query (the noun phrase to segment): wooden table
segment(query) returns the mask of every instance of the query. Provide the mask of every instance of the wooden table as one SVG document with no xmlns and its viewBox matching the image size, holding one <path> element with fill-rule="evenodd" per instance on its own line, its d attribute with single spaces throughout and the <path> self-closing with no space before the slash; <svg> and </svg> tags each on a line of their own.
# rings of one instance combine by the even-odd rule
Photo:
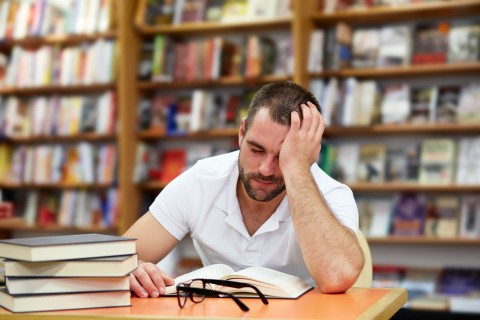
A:
<svg viewBox="0 0 480 320">
<path fill-rule="evenodd" d="M 407 291 L 403 289 L 377 289 L 353 288 L 342 294 L 322 294 L 317 290 L 313 290 L 296 300 L 282 299 L 269 299 L 269 305 L 263 305 L 259 299 L 249 298 L 241 298 L 250 309 L 249 313 L 240 310 L 233 300 L 226 298 L 206 298 L 203 302 L 196 304 L 189 300 L 183 309 L 178 306 L 176 297 L 166 297 L 141 299 L 132 296 L 131 307 L 105 308 L 46 312 L 30 313 L 20 313 L 14 314 L 0 308 L 0 319 L 20 320 L 29 319 L 45 320 L 50 319 L 94 319 L 99 320 L 166 319 L 236 319 L 240 318 L 263 319 L 366 319 L 390 319 L 407 301 Z"/>
</svg>

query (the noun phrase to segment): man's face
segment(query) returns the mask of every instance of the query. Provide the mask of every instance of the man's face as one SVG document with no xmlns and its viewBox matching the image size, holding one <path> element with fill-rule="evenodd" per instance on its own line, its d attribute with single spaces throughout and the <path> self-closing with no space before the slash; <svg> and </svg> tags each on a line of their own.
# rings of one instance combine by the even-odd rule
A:
<svg viewBox="0 0 480 320">
<path fill-rule="evenodd" d="M 240 179 L 248 195 L 254 200 L 263 202 L 267 202 L 273 199 L 285 191 L 285 185 L 282 174 L 279 167 L 279 153 L 283 142 L 290 128 L 286 125 L 281 125 L 272 121 L 268 113 L 267 109 L 260 109 L 256 115 L 247 133 L 243 137 L 241 129 L 240 138 L 240 151 L 238 163 Z"/>
</svg>

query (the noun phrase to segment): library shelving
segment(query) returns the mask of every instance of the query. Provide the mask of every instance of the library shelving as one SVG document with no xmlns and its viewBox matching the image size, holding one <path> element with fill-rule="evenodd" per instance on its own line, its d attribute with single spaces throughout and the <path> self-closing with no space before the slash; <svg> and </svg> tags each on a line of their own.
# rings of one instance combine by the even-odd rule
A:
<svg viewBox="0 0 480 320">
<path fill-rule="evenodd" d="M 67 10 L 77 10 L 77 7 L 68 9 L 55 7 L 56 4 L 45 4 L 38 2 L 13 3 L 16 1 L 2 1 L 2 9 L 10 10 L 11 19 L 2 22 L 6 28 L 0 42 L 0 52 L 11 61 L 14 50 L 25 50 L 31 54 L 43 49 L 58 55 L 49 57 L 52 68 L 45 68 L 45 54 L 41 58 L 22 57 L 22 67 L 10 72 L 15 80 L 5 81 L 0 87 L 0 96 L 5 103 L 9 98 L 28 99 L 73 96 L 90 96 L 110 92 L 115 94 L 118 90 L 118 81 L 114 65 L 122 63 L 113 58 L 116 54 L 113 49 L 108 61 L 112 66 L 110 70 L 111 74 L 100 81 L 96 78 L 63 84 L 58 80 L 58 69 L 53 73 L 53 65 L 59 66 L 61 58 L 57 51 L 67 48 L 85 48 L 97 42 L 120 42 L 116 22 L 125 23 L 117 19 L 124 1 L 111 0 L 98 2 L 97 13 L 89 12 L 97 15 L 98 19 L 85 19 L 86 11 L 82 17 L 76 14 L 77 20 L 73 20 L 73 15 L 66 17 L 63 13 Z M 110 132 L 86 132 L 70 134 L 26 134 L 0 136 L 0 144 L 9 148 L 48 146 L 50 147 L 72 145 L 87 143 L 95 147 L 106 143 L 118 145 L 118 136 L 115 129 Z M 11 181 L 7 180 L 0 182 L 0 188 L 4 201 L 13 201 L 14 207 L 21 207 L 22 203 L 16 203 L 16 194 L 30 191 L 53 194 L 64 191 L 101 193 L 116 187 L 116 177 L 109 183 L 98 182 L 91 183 L 77 182 L 44 182 L 40 183 Z M 26 222 L 24 217 L 0 219 L 0 237 L 5 238 L 14 237 L 16 232 L 73 233 L 99 232 L 118 233 L 122 230 L 117 225 L 101 226 L 75 225 L 63 226 L 54 222 L 47 225 Z M 27 77 L 25 67 L 30 63 L 30 69 L 38 73 L 41 68 L 45 72 L 42 76 L 24 83 L 19 79 Z M 86 66 L 85 56 L 82 64 L 77 60 L 78 71 Z M 18 16 L 22 13 L 30 12 L 31 18 Z M 23 8 L 20 12 L 13 9 L 14 4 Z M 64 65 L 70 67 L 75 65 L 72 60 Z M 56 14 L 56 25 L 52 22 Z M 59 26 L 65 27 L 60 33 Z M 122 55 L 118 55 L 122 58 L 129 58 Z M 122 108 L 118 104 L 117 111 Z M 7 63 L 15 64 L 14 60 Z M 42 84 L 36 83 L 41 79 Z M 50 13 L 44 15 L 45 10 Z"/>
</svg>

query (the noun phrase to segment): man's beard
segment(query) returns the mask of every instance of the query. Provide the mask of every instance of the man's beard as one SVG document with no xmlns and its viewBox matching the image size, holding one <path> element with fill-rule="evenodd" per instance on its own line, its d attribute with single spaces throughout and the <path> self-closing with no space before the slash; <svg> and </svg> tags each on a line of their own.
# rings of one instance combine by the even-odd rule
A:
<svg viewBox="0 0 480 320">
<path fill-rule="evenodd" d="M 286 189 L 285 185 L 281 179 L 270 177 L 266 177 L 259 174 L 252 174 L 246 175 L 243 168 L 238 161 L 239 176 L 248 195 L 254 200 L 262 202 L 267 202 L 272 200 Z M 264 181 L 273 182 L 277 182 L 277 188 L 272 191 L 268 193 L 257 191 L 251 186 L 250 182 L 248 182 L 252 179 L 256 179 Z"/>
</svg>

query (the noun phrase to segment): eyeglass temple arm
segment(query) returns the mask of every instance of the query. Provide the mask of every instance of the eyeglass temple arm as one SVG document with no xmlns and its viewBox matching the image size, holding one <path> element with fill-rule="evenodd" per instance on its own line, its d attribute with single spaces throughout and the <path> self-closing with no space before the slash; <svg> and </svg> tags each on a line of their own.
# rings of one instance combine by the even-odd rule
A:
<svg viewBox="0 0 480 320">
<path fill-rule="evenodd" d="M 201 294 L 207 296 L 211 296 L 226 295 L 234 300 L 237 305 L 239 306 L 242 311 L 249 311 L 249 308 L 240 300 L 235 296 L 232 294 L 224 292 L 217 291 L 215 290 L 205 289 L 190 287 L 183 287 L 179 290 L 183 290 L 189 293 L 190 300 L 194 302 L 193 297 L 193 293 Z"/>
<path fill-rule="evenodd" d="M 237 288 L 241 288 L 248 287 L 253 289 L 258 295 L 263 303 L 264 304 L 270 304 L 265 296 L 256 286 L 246 283 L 234 281 L 224 280 L 208 279 L 207 281 L 214 284 L 217 284 L 225 286 Z"/>
</svg>

